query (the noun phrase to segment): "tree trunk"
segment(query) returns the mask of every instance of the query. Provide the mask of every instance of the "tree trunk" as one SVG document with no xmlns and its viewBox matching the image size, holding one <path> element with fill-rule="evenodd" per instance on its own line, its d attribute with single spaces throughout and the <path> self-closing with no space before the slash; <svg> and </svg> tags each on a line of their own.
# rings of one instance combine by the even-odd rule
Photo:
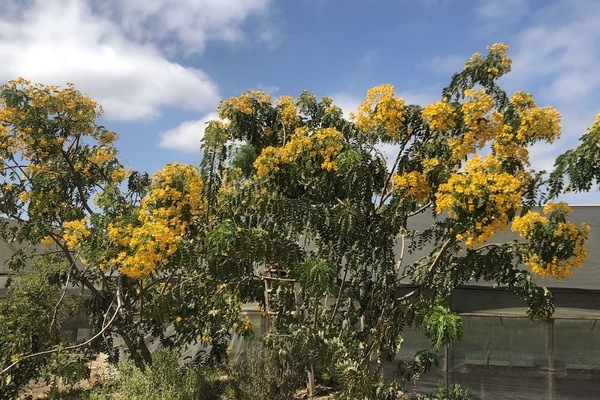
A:
<svg viewBox="0 0 600 400">
<path fill-rule="evenodd" d="M 152 366 L 152 356 L 148 348 L 143 340 L 139 340 L 139 344 L 134 343 L 130 336 L 126 334 L 121 332 L 121 336 L 130 353 L 132 359 L 135 364 L 138 368 L 143 369 L 147 366 Z"/>
<path fill-rule="evenodd" d="M 313 367 L 311 364 L 310 370 L 307 375 L 307 388 L 308 396 L 312 398 L 315 394 L 316 389 L 315 384 L 315 376 Z"/>
</svg>

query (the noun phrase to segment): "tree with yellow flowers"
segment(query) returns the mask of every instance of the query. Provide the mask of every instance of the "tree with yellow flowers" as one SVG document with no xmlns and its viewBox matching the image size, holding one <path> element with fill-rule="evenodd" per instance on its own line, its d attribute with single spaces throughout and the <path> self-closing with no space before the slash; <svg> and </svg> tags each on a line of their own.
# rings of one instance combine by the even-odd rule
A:
<svg viewBox="0 0 600 400">
<path fill-rule="evenodd" d="M 439 101 L 424 107 L 409 105 L 395 95 L 391 84 L 371 88 L 355 114 L 348 121 L 328 97 L 320 100 L 307 91 L 294 100 L 287 95 L 274 100 L 262 92 L 248 92 L 220 103 L 219 120 L 212 123 L 205 141 L 203 166 L 216 192 L 231 192 L 231 209 L 215 224 L 230 236 L 241 230 L 261 230 L 268 251 L 274 239 L 290 248 L 286 253 L 270 252 L 254 267 L 259 275 L 275 271 L 296 283 L 300 295 L 282 279 L 274 291 L 272 311 L 277 313 L 267 340 L 293 354 L 298 365 L 311 375 L 334 371 L 346 398 L 392 398 L 400 385 L 435 362 L 435 354 L 423 352 L 391 382 L 383 380 L 382 363 L 400 352 L 403 328 L 432 322 L 446 308 L 451 290 L 472 280 L 492 281 L 516 291 L 528 304 L 530 318 L 546 319 L 554 312 L 550 292 L 531 283 L 532 273 L 561 279 L 583 264 L 588 227 L 568 223 L 569 206 L 562 203 L 546 203 L 541 214 L 531 209 L 543 201 L 540 191 L 544 189 L 542 175 L 530 169 L 528 146 L 539 141 L 550 143 L 560 136 L 560 115 L 553 107 L 539 107 L 529 93 L 505 94 L 496 81 L 511 70 L 506 45 L 494 44 L 485 55 L 476 53 L 443 91 Z M 522 239 L 503 243 L 493 241 L 498 232 L 507 229 L 517 232 Z M 434 223 L 419 231 L 413 221 L 429 214 Z M 454 326 L 444 343 L 458 336 L 459 329 Z M 222 263 L 235 262 L 236 254 L 222 259 Z M 417 261 L 409 257 L 409 252 L 420 256 Z"/>
<path fill-rule="evenodd" d="M 546 196 L 544 176 L 530 169 L 528 146 L 539 141 L 550 143 L 560 135 L 560 115 L 552 107 L 539 107 L 528 93 L 507 94 L 496 84 L 512 65 L 505 45 L 494 44 L 485 55 L 476 53 L 443 91 L 439 101 L 424 107 L 405 103 L 389 84 L 372 88 L 349 120 L 329 98 L 318 99 L 310 92 L 273 99 L 263 92 L 248 92 L 220 103 L 218 120 L 208 124 L 202 144 L 203 157 L 200 166 L 169 164 L 152 177 L 122 168 L 114 144 L 116 135 L 95 123 L 101 109 L 71 86 L 62 89 L 13 80 L 0 88 L 1 212 L 6 218 L 1 229 L 5 240 L 22 244 L 9 266 L 26 273 L 10 286 L 7 301 L 0 305 L 0 395 L 14 395 L 25 382 L 43 372 L 74 371 L 73 351 L 103 350 L 115 355 L 114 339 L 119 338 L 140 369 L 153 361 L 145 339 L 152 336 L 165 345 L 177 347 L 199 342 L 211 348 L 206 361 L 223 359 L 231 333 L 249 334 L 251 321 L 239 318 L 243 303 L 259 300 L 270 323 L 265 345 L 275 347 L 290 366 L 307 374 L 310 383 L 321 374 L 333 375 L 342 387 L 342 398 L 395 398 L 397 391 L 436 361 L 436 354 L 426 349 L 398 369 L 398 375 L 384 380 L 383 363 L 400 353 L 404 328 L 424 325 L 436 349 L 460 337 L 460 319 L 447 308 L 451 290 L 472 280 L 492 281 L 517 292 L 528 304 L 530 318 L 545 319 L 553 313 L 551 292 L 532 283 L 532 273 L 561 279 L 583 264 L 588 227 L 568 222 L 568 205 L 544 201 L 563 189 L 558 177 Z M 60 342 L 60 324 L 79 310 L 88 315 L 95 332 L 90 340 L 80 344 Z M 519 234 L 520 240 L 498 243 L 496 233 L 507 228 Z M 433 222 L 423 229 L 414 224 L 426 214 Z M 24 299 L 38 292 L 35 304 L 27 309 Z M 67 295 L 68 288 L 83 290 L 80 298 Z M 563 168 L 552 176 L 565 176 L 566 162 L 557 161 Z M 174 326 L 174 333 L 167 336 L 166 326 Z M 543 204 L 541 214 L 532 207 Z"/>
<path fill-rule="evenodd" d="M 113 339 L 120 340 L 133 361 L 140 367 L 150 364 L 153 359 L 145 339 L 152 336 L 169 347 L 196 342 L 212 345 L 209 358 L 217 359 L 225 354 L 231 333 L 250 334 L 252 326 L 238 316 L 241 304 L 248 297 L 246 284 L 235 276 L 216 276 L 206 265 L 204 238 L 215 217 L 207 204 L 204 184 L 198 168 L 179 164 L 168 165 L 152 176 L 126 170 L 118 160 L 114 145 L 117 135 L 95 123 L 102 110 L 97 104 L 70 85 L 64 88 L 40 85 L 19 78 L 0 87 L 0 161 L 2 180 L 0 192 L 1 231 L 5 242 L 14 244 L 16 253 L 8 262 L 16 277 L 7 289 L 7 297 L 0 305 L 0 398 L 12 397 L 31 379 L 44 374 L 80 377 L 86 374 L 82 359 L 98 351 L 106 351 L 115 361 L 118 354 Z M 79 314 L 87 316 L 93 329 L 92 338 L 84 343 L 67 343 L 60 335 L 61 325 Z M 176 333 L 167 338 L 164 328 L 174 323 Z"/>
</svg>

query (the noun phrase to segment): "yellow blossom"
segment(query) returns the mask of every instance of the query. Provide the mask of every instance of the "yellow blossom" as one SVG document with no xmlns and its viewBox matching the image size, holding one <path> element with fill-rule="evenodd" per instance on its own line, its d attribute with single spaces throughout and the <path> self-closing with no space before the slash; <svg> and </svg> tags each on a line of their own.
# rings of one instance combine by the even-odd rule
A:
<svg viewBox="0 0 600 400">
<path fill-rule="evenodd" d="M 157 268 L 168 265 L 169 257 L 177 252 L 190 223 L 200 216 L 205 211 L 205 202 L 201 194 L 203 183 L 196 168 L 192 166 L 175 163 L 167 166 L 153 175 L 150 193 L 141 201 L 141 209 L 137 219 L 137 225 L 125 224 L 118 222 L 110 224 L 107 231 L 109 238 L 124 249 L 110 262 L 124 274 L 134 278 L 139 278 L 147 275 Z"/>
<path fill-rule="evenodd" d="M 329 172 L 336 171 L 338 167 L 335 158 L 342 152 L 344 145 L 344 138 L 342 134 L 334 128 L 329 128 L 319 129 L 311 135 L 306 127 L 302 127 L 296 129 L 289 141 L 282 147 L 276 147 L 270 146 L 265 148 L 257 158 L 254 163 L 257 178 L 273 177 L 281 168 L 294 167 L 301 164 L 318 166 L 323 170 Z"/>
<path fill-rule="evenodd" d="M 503 131 L 503 115 L 494 108 L 494 102 L 491 96 L 486 93 L 481 89 L 477 90 L 467 89 L 464 94 L 470 100 L 461 105 L 464 123 L 468 129 L 463 135 L 458 138 L 451 138 L 448 142 L 454 157 L 459 160 L 485 146 L 487 142 L 495 137 Z"/>
<path fill-rule="evenodd" d="M 365 132 L 370 132 L 380 127 L 388 137 L 398 140 L 400 137 L 400 133 L 404 120 L 404 99 L 396 97 L 393 93 L 394 86 L 387 84 L 374 87 L 368 90 L 366 100 L 359 106 L 357 114 L 352 116 L 355 118 L 357 126 Z"/>
<path fill-rule="evenodd" d="M 297 109 L 295 100 L 291 96 L 285 95 L 279 98 L 275 103 L 280 111 L 280 116 L 282 123 L 286 126 L 292 126 L 300 122 L 301 120 L 300 116 L 297 113 Z"/>
<path fill-rule="evenodd" d="M 472 159 L 468 160 L 463 171 L 453 174 L 446 183 L 442 184 L 436 194 L 437 213 L 446 212 L 465 227 L 466 231 L 455 236 L 457 240 L 465 240 L 465 246 L 472 248 L 482 244 L 501 230 L 505 229 L 508 223 L 508 216 L 520 206 L 523 189 L 523 181 L 518 177 L 502 171 L 502 164 L 490 155 L 483 159 L 476 154 Z"/>
<path fill-rule="evenodd" d="M 427 199 L 430 195 L 431 189 L 428 183 L 425 175 L 417 171 L 412 171 L 401 175 L 395 173 L 392 178 L 392 183 L 394 184 L 394 188 L 399 194 L 404 195 L 411 196 L 417 203 Z"/>
<path fill-rule="evenodd" d="M 430 130 L 435 131 L 439 131 L 441 132 L 456 127 L 454 112 L 453 108 L 445 101 L 441 101 L 428 105 L 423 111 L 422 116 L 424 120 L 428 122 Z"/>
<path fill-rule="evenodd" d="M 64 229 L 63 234 L 63 239 L 66 245 L 71 248 L 75 248 L 80 245 L 83 239 L 90 235 L 90 233 L 87 227 L 87 216 L 79 220 L 68 221 L 63 224 Z"/>
<path fill-rule="evenodd" d="M 583 224 L 578 228 L 573 223 L 563 220 L 562 216 L 571 212 L 570 207 L 564 203 L 548 203 L 543 210 L 544 215 L 531 211 L 522 216 L 516 217 L 512 225 L 512 230 L 518 232 L 520 236 L 528 241 L 523 262 L 528 267 L 536 274 L 544 277 L 550 276 L 556 279 L 561 279 L 571 274 L 573 269 L 580 268 L 587 258 L 587 251 L 584 246 L 590 231 L 588 224 Z M 543 246 L 550 241 L 551 252 Z"/>
</svg>

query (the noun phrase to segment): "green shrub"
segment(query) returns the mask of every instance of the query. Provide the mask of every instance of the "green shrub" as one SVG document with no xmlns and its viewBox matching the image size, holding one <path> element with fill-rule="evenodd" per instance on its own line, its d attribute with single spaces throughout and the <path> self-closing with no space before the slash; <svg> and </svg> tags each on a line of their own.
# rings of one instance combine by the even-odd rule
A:
<svg viewBox="0 0 600 400">
<path fill-rule="evenodd" d="M 471 392 L 467 389 L 463 389 L 457 384 L 452 385 L 448 388 L 445 387 L 444 382 L 440 381 L 438 384 L 437 390 L 429 393 L 427 398 L 433 400 L 467 400 L 471 398 Z"/>
<path fill-rule="evenodd" d="M 115 378 L 106 380 L 97 389 L 93 390 L 90 396 L 90 400 L 109 400 L 116 399 L 139 400 L 214 400 L 218 399 L 220 387 L 217 377 L 214 373 L 204 374 L 199 370 L 179 366 L 176 352 L 160 349 L 153 356 L 153 365 L 142 371 L 130 362 L 120 364 Z"/>
<path fill-rule="evenodd" d="M 283 349 L 274 349 L 262 344 L 254 344 L 249 347 L 240 361 L 230 366 L 229 378 L 237 400 L 282 400 L 293 399 L 294 394 L 303 384 L 306 377 L 304 370 L 296 366 L 290 354 Z"/>
</svg>

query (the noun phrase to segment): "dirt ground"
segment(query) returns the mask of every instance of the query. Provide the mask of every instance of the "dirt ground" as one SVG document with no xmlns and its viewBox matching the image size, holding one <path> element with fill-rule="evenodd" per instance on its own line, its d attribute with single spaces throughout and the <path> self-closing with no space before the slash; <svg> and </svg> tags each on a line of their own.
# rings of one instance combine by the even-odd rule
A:
<svg viewBox="0 0 600 400">
<path fill-rule="evenodd" d="M 104 374 L 108 365 L 107 361 L 107 355 L 101 353 L 97 358 L 89 363 L 90 371 L 90 379 L 80 382 L 73 391 L 73 397 L 69 396 L 68 398 L 77 399 L 77 393 L 81 393 L 81 391 L 89 390 Z M 50 389 L 50 387 L 44 382 L 31 382 L 25 389 L 19 398 L 20 399 L 45 399 Z M 58 386 L 61 388 L 62 386 L 59 382 Z"/>
</svg>

